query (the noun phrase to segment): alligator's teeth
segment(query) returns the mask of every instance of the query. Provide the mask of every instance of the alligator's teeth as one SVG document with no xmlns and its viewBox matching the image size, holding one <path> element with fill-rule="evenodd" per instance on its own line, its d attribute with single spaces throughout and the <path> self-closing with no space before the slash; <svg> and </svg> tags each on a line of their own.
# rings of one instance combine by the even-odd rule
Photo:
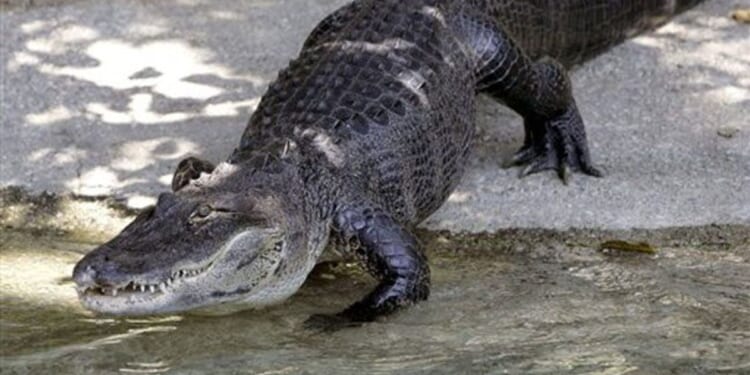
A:
<svg viewBox="0 0 750 375">
<path fill-rule="evenodd" d="M 149 285 L 149 290 L 151 293 L 155 292 L 155 287 L 152 283 L 152 285 Z"/>
<path fill-rule="evenodd" d="M 160 283 L 159 286 L 160 291 L 163 293 L 165 292 L 166 285 L 164 284 L 166 283 Z"/>
<path fill-rule="evenodd" d="M 117 288 L 113 288 L 112 290 L 111 288 L 111 295 L 112 297 L 116 297 L 118 293 L 118 289 Z"/>
<path fill-rule="evenodd" d="M 144 286 L 146 285 L 139 285 L 140 292 L 145 292 L 146 287 Z"/>
</svg>

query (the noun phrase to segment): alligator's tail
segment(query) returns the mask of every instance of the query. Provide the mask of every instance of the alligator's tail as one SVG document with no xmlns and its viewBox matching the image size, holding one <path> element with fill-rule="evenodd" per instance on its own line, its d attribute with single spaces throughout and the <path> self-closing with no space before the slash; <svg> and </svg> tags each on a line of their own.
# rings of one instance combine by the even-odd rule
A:
<svg viewBox="0 0 750 375">
<path fill-rule="evenodd" d="M 665 23 L 673 16 L 701 2 L 703 0 L 515 0 L 510 2 L 493 0 L 474 0 L 483 4 L 486 9 L 500 21 L 505 29 L 512 34 L 517 41 L 532 58 L 538 58 L 546 55 L 556 58 L 568 66 L 575 65 L 593 57 L 632 36 Z"/>
</svg>

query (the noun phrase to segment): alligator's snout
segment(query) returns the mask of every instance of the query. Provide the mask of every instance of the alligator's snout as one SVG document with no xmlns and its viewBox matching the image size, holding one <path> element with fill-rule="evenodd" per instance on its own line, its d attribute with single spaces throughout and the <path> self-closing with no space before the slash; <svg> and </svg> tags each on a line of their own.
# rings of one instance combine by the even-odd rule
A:
<svg viewBox="0 0 750 375">
<path fill-rule="evenodd" d="M 94 294 L 108 296 L 116 296 L 123 283 L 122 276 L 118 277 L 118 266 L 105 254 L 96 251 L 83 258 L 75 267 L 73 273 L 73 279 L 76 284 L 77 290 L 81 295 Z"/>
<path fill-rule="evenodd" d="M 96 285 L 95 278 L 97 274 L 96 268 L 92 265 L 86 265 L 82 267 L 79 265 L 74 269 L 73 278 L 76 285 L 80 287 L 87 286 L 92 286 Z"/>
<path fill-rule="evenodd" d="M 73 273 L 73 278 L 77 286 L 84 288 L 88 287 L 103 286 L 114 286 L 120 283 L 118 275 L 118 266 L 106 255 L 95 252 L 88 255 L 77 264 Z"/>
</svg>

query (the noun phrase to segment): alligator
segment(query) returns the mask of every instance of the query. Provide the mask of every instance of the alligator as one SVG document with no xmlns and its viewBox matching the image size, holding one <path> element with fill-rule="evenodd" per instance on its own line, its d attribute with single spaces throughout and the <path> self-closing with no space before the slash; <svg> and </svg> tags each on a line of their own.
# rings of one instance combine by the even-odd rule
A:
<svg viewBox="0 0 750 375">
<path fill-rule="evenodd" d="M 154 207 L 143 210 L 119 235 L 86 255 L 75 267 L 73 276 L 82 305 L 95 312 L 119 315 L 163 314 L 188 310 L 231 311 L 279 303 L 297 292 L 327 246 L 335 247 L 359 260 L 378 282 L 375 288 L 343 311 L 318 317 L 352 323 L 370 321 L 429 298 L 430 272 L 425 254 L 412 229 L 440 207 L 461 179 L 475 135 L 475 96 L 483 92 L 524 117 L 525 140 L 511 162 L 520 167 L 520 176 L 551 170 L 565 181 L 572 172 L 593 176 L 603 175 L 591 161 L 583 121 L 576 105 L 566 70 L 597 55 L 629 37 L 666 22 L 671 17 L 701 0 L 357 0 L 335 11 L 318 24 L 304 42 L 300 54 L 280 72 L 254 111 L 237 147 L 226 161 L 216 165 L 191 156 L 178 164 L 170 191 L 160 194 Z"/>
</svg>

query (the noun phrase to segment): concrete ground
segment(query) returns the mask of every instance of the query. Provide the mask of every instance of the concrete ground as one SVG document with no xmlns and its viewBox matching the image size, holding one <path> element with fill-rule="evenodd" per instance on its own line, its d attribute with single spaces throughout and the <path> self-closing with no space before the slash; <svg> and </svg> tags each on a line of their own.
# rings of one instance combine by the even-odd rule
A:
<svg viewBox="0 0 750 375">
<path fill-rule="evenodd" d="M 33 192 L 71 193 L 84 197 L 115 197 L 133 208 L 149 204 L 157 193 L 168 188 L 173 168 L 186 155 L 198 155 L 216 161 L 224 159 L 237 144 L 242 130 L 269 82 L 299 48 L 303 39 L 317 21 L 346 0 L 231 1 L 227 0 L 112 1 L 94 0 L 47 7 L 15 8 L 0 12 L 1 113 L 0 126 L 0 187 L 19 186 Z M 464 181 L 441 210 L 425 222 L 430 229 L 489 231 L 513 227 L 626 229 L 721 224 L 750 224 L 750 26 L 734 22 L 728 15 L 734 8 L 750 6 L 747 0 L 709 0 L 660 29 L 628 42 L 573 72 L 576 97 L 586 122 L 593 158 L 607 171 L 607 178 L 595 179 L 577 175 L 564 187 L 551 172 L 518 180 L 517 170 L 500 168 L 523 139 L 520 118 L 487 99 L 480 100 L 478 150 Z"/>
</svg>

